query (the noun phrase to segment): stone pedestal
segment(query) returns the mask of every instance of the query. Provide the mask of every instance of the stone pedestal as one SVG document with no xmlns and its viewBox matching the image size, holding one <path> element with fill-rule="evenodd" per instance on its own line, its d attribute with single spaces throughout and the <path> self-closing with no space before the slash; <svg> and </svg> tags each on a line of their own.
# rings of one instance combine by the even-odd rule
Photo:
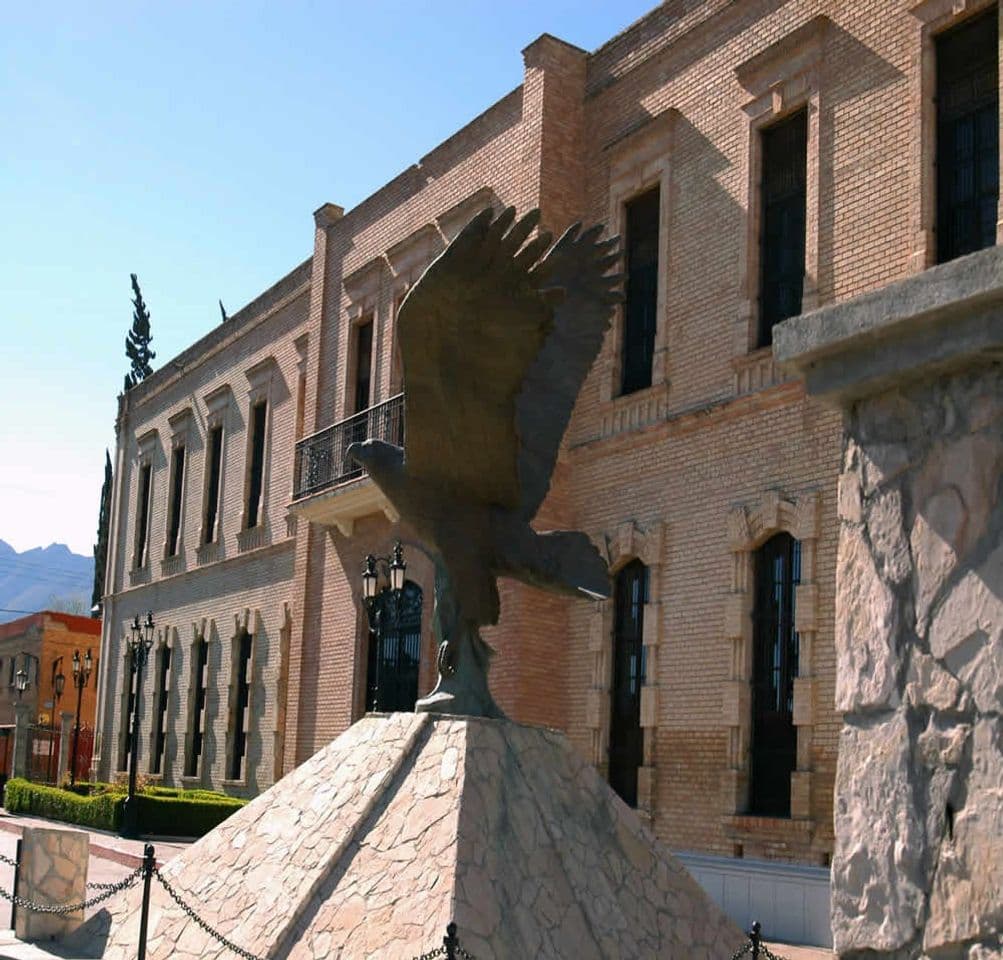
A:
<svg viewBox="0 0 1003 960">
<path fill-rule="evenodd" d="M 746 938 L 560 733 L 498 720 L 400 713 L 368 716 L 167 864 L 161 874 L 212 926 L 255 955 L 301 960 L 338 957 L 342 960 L 410 960 L 440 946 L 447 922 L 456 921 L 461 946 L 478 960 L 608 960 L 617 956 L 634 960 L 723 960 L 739 949 Z M 156 882 L 151 890 L 149 960 L 228 955 Z M 134 960 L 142 889 L 138 885 L 112 900 L 83 926 L 68 946 L 106 960 Z"/>
<path fill-rule="evenodd" d="M 30 735 L 29 726 L 32 706 L 28 703 L 16 702 L 14 706 L 15 723 L 12 752 L 12 777 L 17 778 L 24 778 L 27 774 L 28 751 Z"/>
<path fill-rule="evenodd" d="M 86 833 L 72 830 L 27 827 L 23 830 L 19 895 L 35 903 L 45 905 L 60 905 L 85 901 L 89 852 L 89 838 Z M 38 913 L 25 908 L 17 908 L 15 935 L 21 940 L 38 941 L 61 939 L 76 930 L 84 920 L 83 910 L 63 915 Z"/>
<path fill-rule="evenodd" d="M 1003 578 L 1003 249 L 993 247 L 851 301 L 795 318 L 776 329 L 774 352 L 779 362 L 802 373 L 809 392 L 842 406 L 846 413 L 843 468 L 838 497 L 840 527 L 836 600 L 837 708 L 844 712 L 836 782 L 832 906 L 834 945 L 840 956 L 980 958 L 1003 957 Z"/>
</svg>

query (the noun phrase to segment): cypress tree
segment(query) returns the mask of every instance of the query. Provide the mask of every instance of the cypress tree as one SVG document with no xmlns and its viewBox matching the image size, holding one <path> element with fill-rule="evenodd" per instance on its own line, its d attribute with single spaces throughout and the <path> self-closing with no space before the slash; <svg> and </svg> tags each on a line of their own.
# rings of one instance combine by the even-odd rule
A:
<svg viewBox="0 0 1003 960">
<path fill-rule="evenodd" d="M 97 541 L 93 548 L 94 560 L 94 578 L 92 594 L 92 617 L 100 617 L 102 605 L 108 547 L 112 490 L 112 468 L 109 454 L 106 448 L 106 459 L 104 479 L 101 494 L 97 535 Z"/>
<path fill-rule="evenodd" d="M 132 327 L 126 339 L 126 354 L 131 363 L 131 371 L 126 378 L 127 388 L 137 384 L 154 372 L 149 362 L 156 357 L 149 345 L 152 340 L 150 329 L 150 316 L 142 296 L 136 274 L 130 274 L 134 296 L 133 303 L 134 309 Z"/>
<path fill-rule="evenodd" d="M 226 323 L 229 319 L 226 310 L 220 298 L 219 302 L 219 306 L 221 314 L 222 319 L 221 323 Z"/>
</svg>

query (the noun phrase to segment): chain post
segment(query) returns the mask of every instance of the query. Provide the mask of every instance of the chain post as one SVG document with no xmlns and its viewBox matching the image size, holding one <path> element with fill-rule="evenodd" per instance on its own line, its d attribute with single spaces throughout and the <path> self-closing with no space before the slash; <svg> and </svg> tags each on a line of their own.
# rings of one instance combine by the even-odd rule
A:
<svg viewBox="0 0 1003 960">
<path fill-rule="evenodd" d="M 15 860 L 12 891 L 15 897 L 19 894 L 19 887 L 20 869 L 22 853 L 22 838 L 18 837 L 16 845 Z M 15 900 L 11 900 L 11 913 L 10 926 L 12 930 L 16 929 L 16 923 L 17 905 Z"/>
<path fill-rule="evenodd" d="M 752 960 L 759 960 L 761 940 L 761 925 L 759 921 L 754 921 L 751 929 L 749 935 L 752 947 Z"/>
<path fill-rule="evenodd" d="M 147 843 L 144 848 L 144 856 L 142 868 L 144 881 L 139 938 L 138 960 L 145 960 L 151 886 L 151 882 L 156 865 L 154 845 Z"/>
<path fill-rule="evenodd" d="M 458 925 L 454 922 L 450 922 L 447 926 L 447 933 L 443 940 L 447 960 L 456 960 L 456 950 L 459 944 L 456 934 Z"/>
</svg>

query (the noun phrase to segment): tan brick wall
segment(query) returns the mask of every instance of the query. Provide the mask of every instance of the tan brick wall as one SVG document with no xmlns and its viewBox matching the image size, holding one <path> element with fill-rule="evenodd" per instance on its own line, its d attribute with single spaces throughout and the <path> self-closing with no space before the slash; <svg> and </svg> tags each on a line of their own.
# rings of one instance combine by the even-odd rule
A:
<svg viewBox="0 0 1003 960">
<path fill-rule="evenodd" d="M 115 629 L 148 605 L 190 645 L 192 623 L 209 616 L 218 626 L 245 608 L 259 609 L 269 643 L 256 704 L 264 731 L 286 717 L 277 759 L 261 741 L 260 760 L 287 771 L 345 728 L 364 709 L 365 629 L 358 574 L 366 552 L 386 553 L 398 532 L 407 543 L 409 569 L 426 594 L 426 657 L 422 689 L 432 686 L 431 569 L 410 537 L 380 514 L 356 520 L 352 536 L 301 519 L 286 539 L 281 534 L 290 491 L 295 400 L 273 410 L 272 548 L 163 580 L 130 586 L 137 439 L 156 425 L 160 445 L 169 436 L 165 419 L 189 394 L 198 402 L 222 380 L 234 380 L 271 349 L 291 397 L 304 370 L 303 433 L 310 434 L 352 414 L 353 326 L 370 316 L 374 324 L 373 402 L 382 402 L 399 390 L 393 350 L 396 310 L 402 296 L 465 220 L 484 205 L 542 206 L 545 227 L 558 231 L 582 215 L 621 231 L 623 203 L 656 182 L 662 189 L 656 385 L 625 398 L 618 395 L 619 318 L 581 392 L 553 485 L 536 526 L 583 528 L 617 564 L 642 555 L 654 572 L 646 720 L 645 806 L 659 835 L 676 848 L 820 863 L 831 849 L 832 787 L 839 716 L 833 711 L 834 504 L 841 424 L 777 371 L 769 350 L 756 350 L 758 137 L 761 127 L 805 105 L 809 112 L 806 305 L 851 297 L 917 270 L 930 237 L 921 202 L 931 150 L 919 137 L 932 22 L 939 30 L 965 14 L 957 4 L 853 3 L 799 0 L 778 4 L 671 0 L 590 55 L 546 35 L 526 47 L 524 83 L 347 214 L 331 203 L 317 210 L 310 290 L 223 351 L 196 344 L 179 378 L 136 407 L 130 394 L 123 412 L 113 596 Z M 721 705 L 734 671 L 725 615 L 747 552 L 790 519 L 763 520 L 762 503 L 817 504 L 817 527 L 811 539 L 816 610 L 802 673 L 811 682 L 812 702 L 799 716 L 799 820 L 779 821 L 743 816 L 735 786 L 745 758 L 733 762 L 733 732 Z M 485 634 L 498 651 L 491 677 L 498 701 L 514 718 L 564 727 L 578 748 L 602 767 L 610 613 L 502 581 L 502 623 Z M 271 644 L 289 603 L 289 697 L 284 713 L 275 702 Z M 228 447 L 227 551 L 235 538 L 244 447 Z M 758 518 L 753 540 L 737 548 L 730 525 L 743 508 Z M 113 734 L 120 684 L 110 668 L 102 713 Z M 153 529 L 163 532 L 163 479 L 156 475 Z M 177 669 L 178 697 L 184 699 L 187 671 Z M 220 779 L 215 759 L 205 781 Z"/>
</svg>

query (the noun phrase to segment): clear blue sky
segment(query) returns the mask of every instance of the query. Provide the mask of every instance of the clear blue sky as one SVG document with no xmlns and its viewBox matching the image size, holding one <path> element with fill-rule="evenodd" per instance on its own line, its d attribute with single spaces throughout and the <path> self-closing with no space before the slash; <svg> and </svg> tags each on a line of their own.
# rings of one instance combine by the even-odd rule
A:
<svg viewBox="0 0 1003 960">
<path fill-rule="evenodd" d="M 3 357 L 0 380 L 0 535 L 19 550 L 59 541 L 88 554 L 94 541 L 105 446 L 112 447 L 116 397 L 128 366 L 122 343 L 131 321 L 129 273 L 137 272 L 151 315 L 156 368 L 219 322 L 218 297 L 231 314 L 312 252 L 312 211 L 328 200 L 349 209 L 522 81 L 521 48 L 546 31 L 591 51 L 647 11 L 653 0 L 538 0 L 534 2 L 204 3 L 42 3 L 6 4 L 0 39 L 0 319 Z"/>
</svg>

